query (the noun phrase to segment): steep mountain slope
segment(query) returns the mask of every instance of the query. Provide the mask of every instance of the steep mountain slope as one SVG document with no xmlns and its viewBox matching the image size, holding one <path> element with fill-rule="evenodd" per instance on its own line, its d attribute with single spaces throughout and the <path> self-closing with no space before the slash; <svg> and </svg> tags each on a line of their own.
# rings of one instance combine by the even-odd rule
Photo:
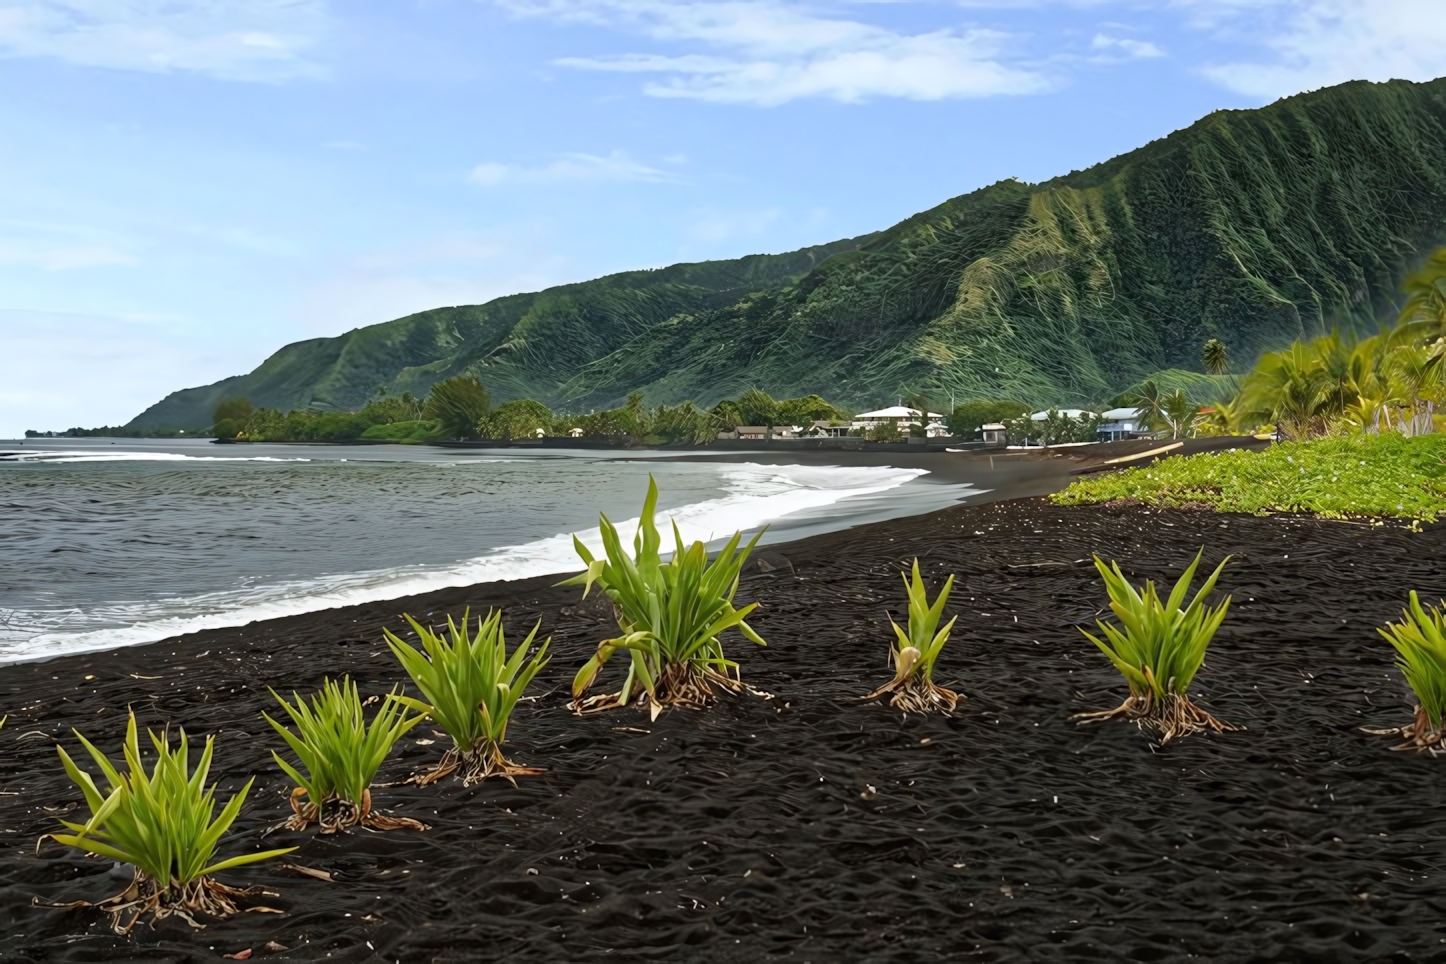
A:
<svg viewBox="0 0 1446 964">
<path fill-rule="evenodd" d="M 1162 368 L 1198 369 L 1199 346 L 1211 336 L 1224 340 L 1237 360 L 1331 325 L 1368 326 L 1391 311 L 1399 277 L 1426 249 L 1446 239 L 1446 83 L 1445 79 L 1424 84 L 1356 82 L 1283 100 L 1260 110 L 1215 112 L 1186 129 L 1093 168 L 1034 186 L 1011 180 L 959 197 L 872 236 L 797 252 L 623 274 L 470 307 L 441 309 L 329 338 L 289 345 L 249 375 L 174 394 L 138 417 L 132 425 L 204 425 L 216 399 L 238 393 L 271 407 L 355 405 L 379 386 L 420 391 L 450 373 L 474 372 L 501 398 L 524 396 L 575 409 L 604 407 L 641 388 L 650 402 L 714 401 L 752 384 L 780 396 L 816 392 L 844 404 L 867 405 L 915 391 L 935 397 L 1014 396 L 1039 404 L 1098 401 Z"/>
</svg>

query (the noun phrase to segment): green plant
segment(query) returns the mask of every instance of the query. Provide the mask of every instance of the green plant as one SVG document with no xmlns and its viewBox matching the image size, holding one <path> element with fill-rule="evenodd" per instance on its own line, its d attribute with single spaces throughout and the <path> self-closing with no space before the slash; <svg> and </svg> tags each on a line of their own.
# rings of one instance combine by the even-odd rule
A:
<svg viewBox="0 0 1446 964">
<path fill-rule="evenodd" d="M 515 783 L 514 776 L 535 774 L 541 771 L 512 764 L 501 751 L 511 713 L 533 678 L 548 662 L 546 653 L 550 640 L 544 640 L 530 660 L 526 658 L 541 622 L 508 656 L 499 610 L 479 618 L 476 636 L 468 636 L 469 611 L 464 614 L 460 628 L 448 617 L 448 637 L 439 636 L 410 617 L 405 617 L 422 644 L 425 655 L 385 629 L 384 634 L 390 648 L 428 702 L 400 697 L 402 704 L 435 720 L 455 742 L 434 769 L 416 778 L 418 785 L 426 785 L 461 770 L 465 786 L 498 774 Z"/>
<path fill-rule="evenodd" d="M 1446 500 L 1446 436 L 1437 434 L 1408 438 L 1394 432 L 1274 444 L 1260 451 L 1236 449 L 1185 456 L 1171 456 L 1145 466 L 1083 477 L 1049 498 L 1057 505 L 1076 505 L 1112 502 L 1266 515 L 1277 512 L 1309 512 L 1325 518 L 1390 517 L 1407 520 L 1436 521 Z"/>
<path fill-rule="evenodd" d="M 1393 749 L 1442 751 L 1442 715 L 1446 713 L 1446 615 L 1439 606 L 1423 607 L 1415 590 L 1409 594 L 1409 604 L 1399 623 L 1389 623 L 1378 631 L 1398 652 L 1397 664 L 1417 699 L 1414 723 L 1398 728 L 1367 731 L 1383 735 L 1400 735 L 1407 740 Z"/>
<path fill-rule="evenodd" d="M 606 557 L 598 560 L 575 535 L 575 547 L 588 569 L 559 585 L 584 585 L 584 598 L 595 581 L 612 600 L 622 635 L 603 642 L 575 676 L 572 688 L 575 710 L 592 711 L 626 705 L 635 694 L 648 703 L 653 719 L 667 704 L 703 708 L 712 699 L 714 683 L 735 691 L 742 689 L 736 663 L 725 658 L 719 636 L 734 626 L 756 645 L 767 644 L 744 620 L 758 606 L 754 602 L 736 610 L 731 603 L 737 591 L 740 571 L 761 533 L 739 551 L 741 532 L 734 535 L 710 564 L 702 541 L 686 547 L 675 523 L 675 553 L 665 563 L 660 554 L 661 539 L 653 519 L 659 491 L 651 477 L 634 542 L 634 557 L 629 558 L 613 525 L 604 514 L 599 521 Z M 615 693 L 582 699 L 606 663 L 618 651 L 627 651 L 631 661 L 621 689 Z"/>
<path fill-rule="evenodd" d="M 440 420 L 442 430 L 448 438 L 471 438 L 477 435 L 479 425 L 490 409 L 490 396 L 477 377 L 458 375 L 436 383 L 432 387 L 423 408 L 423 418 Z"/>
<path fill-rule="evenodd" d="M 1202 348 L 1202 363 L 1205 370 L 1208 374 L 1219 375 L 1226 373 L 1229 367 L 1230 361 L 1228 349 L 1224 342 L 1214 337 L 1206 341 Z"/>
<path fill-rule="evenodd" d="M 1096 621 L 1104 640 L 1081 628 L 1081 632 L 1105 654 L 1128 682 L 1129 696 L 1117 709 L 1075 715 L 1074 719 L 1083 723 L 1123 716 L 1160 733 L 1160 743 L 1207 728 L 1219 731 L 1235 729 L 1213 717 L 1188 699 L 1188 688 L 1202 665 L 1208 645 L 1224 619 L 1231 599 L 1227 597 L 1218 607 L 1208 608 L 1203 601 L 1211 592 L 1230 557 L 1221 562 L 1186 608 L 1181 609 L 1202 557 L 1198 552 L 1164 601 L 1160 599 L 1153 580 L 1147 580 L 1141 593 L 1127 580 L 1116 561 L 1107 566 L 1097 555 L 1093 562 L 1104 581 L 1112 609 L 1121 622 L 1122 628 L 1102 620 Z"/>
<path fill-rule="evenodd" d="M 890 617 L 890 624 L 896 635 L 896 644 L 890 648 L 890 660 L 896 672 L 893 680 L 864 697 L 869 701 L 892 693 L 890 704 L 907 712 L 925 712 L 936 709 L 951 711 L 958 705 L 958 693 L 933 683 L 933 670 L 938 657 L 958 617 L 954 617 L 941 629 L 937 628 L 955 578 L 950 575 L 931 606 L 929 602 L 917 559 L 914 559 L 911 578 L 902 572 L 908 599 L 907 633 Z"/>
<path fill-rule="evenodd" d="M 378 769 L 397 741 L 423 718 L 424 714 L 408 716 L 395 688 L 385 699 L 368 727 L 356 685 L 345 676 L 340 683 L 325 679 L 321 692 L 312 696 L 310 703 L 294 692 L 295 704 L 271 691 L 296 727 L 296 734 L 267 714 L 261 714 L 285 740 L 307 772 L 305 776 L 273 750 L 275 761 L 298 785 L 290 797 L 294 815 L 286 822 L 289 829 L 302 830 L 312 823 L 319 824 L 321 833 L 334 833 L 358 824 L 378 830 L 427 828 L 415 820 L 385 816 L 372 811 L 370 787 Z"/>
<path fill-rule="evenodd" d="M 88 771 L 81 770 L 61 746 L 56 748 L 68 776 L 81 789 L 92 816 L 84 823 L 61 821 L 72 832 L 45 835 L 60 843 L 132 866 L 134 877 L 125 891 L 95 906 L 109 914 L 116 933 L 127 933 L 148 913 L 157 920 L 174 914 L 199 929 L 196 912 L 222 918 L 238 912 L 235 897 L 266 893 L 257 887 L 232 888 L 210 877 L 216 872 L 280 856 L 296 848 L 281 848 L 215 861 L 216 847 L 237 816 L 255 778 L 247 781 L 214 818 L 216 785 L 205 787 L 213 755 L 213 738 L 208 737 L 194 771 L 189 766 L 188 739 L 181 729 L 178 747 L 172 748 L 168 733 L 147 732 L 158 756 L 149 774 L 141 759 L 136 718 L 130 713 L 123 750 L 126 775 L 78 731 L 73 731 L 102 771 L 108 786 L 103 794 Z"/>
</svg>

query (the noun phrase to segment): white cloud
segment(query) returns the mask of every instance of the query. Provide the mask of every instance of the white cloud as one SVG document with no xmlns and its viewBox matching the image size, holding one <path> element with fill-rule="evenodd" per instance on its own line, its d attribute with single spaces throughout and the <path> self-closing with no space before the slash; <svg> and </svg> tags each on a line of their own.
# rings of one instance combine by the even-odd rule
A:
<svg viewBox="0 0 1446 964">
<path fill-rule="evenodd" d="M 672 55 L 633 53 L 610 57 L 574 57 L 555 60 L 558 65 L 579 69 L 664 75 L 643 87 L 648 95 L 771 106 L 802 98 L 821 97 L 850 103 L 883 96 L 922 100 L 1036 93 L 1052 86 L 1042 73 L 1004 63 L 1007 35 L 987 29 L 964 28 L 909 34 L 853 20 L 819 15 L 786 0 L 723 0 L 499 0 L 515 13 L 575 22 L 607 24 L 637 30 L 661 42 L 698 45 L 709 52 Z"/>
<path fill-rule="evenodd" d="M 1142 59 L 1165 57 L 1165 52 L 1153 43 L 1126 38 L 1111 37 L 1104 34 L 1096 34 L 1091 45 L 1097 50 L 1112 52 L 1117 51 L 1128 57 Z"/>
<path fill-rule="evenodd" d="M 1262 44 L 1272 53 L 1267 59 L 1250 58 L 1207 68 L 1204 73 L 1218 83 L 1237 92 L 1269 99 L 1352 80 L 1429 80 L 1446 74 L 1446 9 L 1439 0 L 1259 0 L 1253 3 L 1220 3 L 1215 0 L 1189 0 L 1198 25 L 1244 41 Z"/>
<path fill-rule="evenodd" d="M 609 182 L 628 181 L 653 182 L 678 182 L 678 177 L 670 172 L 644 165 L 634 160 L 625 151 L 615 150 L 606 156 L 581 153 L 568 153 L 549 164 L 538 167 L 527 167 L 491 162 L 477 165 L 470 173 L 469 178 L 473 183 L 489 187 L 510 183 Z"/>
<path fill-rule="evenodd" d="M 15 57 L 51 57 L 76 65 L 155 72 L 190 71 L 233 80 L 268 81 L 320 74 L 320 67 L 306 56 L 327 26 L 322 0 L 0 0 L 0 55 Z"/>
</svg>

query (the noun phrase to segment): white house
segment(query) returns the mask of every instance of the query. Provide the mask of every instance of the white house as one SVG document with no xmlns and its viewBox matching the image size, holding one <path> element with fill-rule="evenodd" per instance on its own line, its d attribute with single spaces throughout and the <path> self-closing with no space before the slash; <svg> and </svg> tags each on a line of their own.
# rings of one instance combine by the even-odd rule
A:
<svg viewBox="0 0 1446 964">
<path fill-rule="evenodd" d="M 903 434 L 919 424 L 925 413 L 905 406 L 895 406 L 876 411 L 857 414 L 851 425 L 851 429 L 868 430 L 887 422 L 895 424 Z M 942 424 L 943 414 L 928 412 L 925 428 L 927 437 L 948 436 L 948 428 Z"/>
<path fill-rule="evenodd" d="M 1135 408 L 1115 408 L 1102 413 L 1102 422 L 1097 430 L 1102 440 L 1113 441 L 1131 438 L 1148 432 L 1143 423 L 1143 410 Z"/>
<path fill-rule="evenodd" d="M 834 424 L 827 420 L 814 420 L 806 433 L 815 437 L 842 437 L 847 435 L 850 430 L 851 426 L 846 424 Z"/>
</svg>

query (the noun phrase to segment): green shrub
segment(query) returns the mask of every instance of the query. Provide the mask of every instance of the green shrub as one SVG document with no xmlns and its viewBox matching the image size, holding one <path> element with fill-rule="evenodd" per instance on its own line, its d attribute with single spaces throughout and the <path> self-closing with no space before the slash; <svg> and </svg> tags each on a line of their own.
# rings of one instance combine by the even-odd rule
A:
<svg viewBox="0 0 1446 964">
<path fill-rule="evenodd" d="M 1203 663 L 1208 646 L 1229 609 L 1229 596 L 1217 608 L 1207 608 L 1203 602 L 1213 589 L 1229 558 L 1222 561 L 1187 607 L 1181 609 L 1202 557 L 1198 553 L 1164 601 L 1158 596 L 1153 580 L 1146 580 L 1142 593 L 1129 583 L 1116 561 L 1107 566 L 1097 555 L 1093 558 L 1110 598 L 1110 607 L 1121 622 L 1119 627 L 1101 620 L 1096 621 L 1104 640 L 1082 629 L 1082 633 L 1110 659 L 1127 681 L 1130 696 L 1116 709 L 1076 715 L 1076 719 L 1084 723 L 1122 715 L 1160 733 L 1161 743 L 1206 728 L 1218 731 L 1232 729 L 1191 702 L 1186 691 Z"/>
<path fill-rule="evenodd" d="M 417 779 L 418 784 L 428 784 L 460 770 L 466 786 L 498 774 L 514 782 L 515 775 L 530 775 L 541 771 L 516 765 L 504 757 L 500 746 L 505 738 L 510 716 L 532 679 L 549 662 L 546 653 L 550 640 L 545 640 L 531 659 L 527 658 L 540 622 L 508 656 L 499 610 L 479 618 L 476 635 L 468 637 L 469 612 L 464 614 L 460 628 L 448 617 L 448 637 L 439 636 L 406 615 L 407 621 L 420 639 L 425 655 L 387 630 L 383 630 L 390 648 L 428 702 L 401 697 L 401 703 L 434 719 L 453 739 L 454 745 L 433 770 Z"/>
<path fill-rule="evenodd" d="M 397 741 L 425 715 L 408 716 L 396 689 L 386 697 L 368 727 L 356 684 L 344 676 L 340 683 L 325 679 L 322 691 L 307 701 L 293 692 L 294 704 L 271 691 L 296 727 L 296 734 L 267 714 L 261 714 L 285 740 L 306 771 L 305 775 L 273 750 L 274 760 L 298 785 L 290 797 L 294 815 L 288 822 L 289 829 L 301 830 L 316 822 L 323 834 L 345 830 L 358 824 L 378 830 L 406 828 L 427 829 L 415 820 L 383 816 L 372 811 L 370 789 L 378 769 Z"/>
<path fill-rule="evenodd" d="M 402 443 L 416 443 L 443 436 L 440 420 L 432 419 L 413 420 L 374 425 L 361 434 L 360 438 L 364 440 L 387 441 Z"/>
<path fill-rule="evenodd" d="M 1175 508 L 1200 508 L 1265 515 L 1276 512 L 1307 512 L 1328 518 L 1379 516 L 1435 522 L 1446 498 L 1446 436 L 1432 435 L 1409 438 L 1392 433 L 1275 444 L 1263 451 L 1234 450 L 1164 458 L 1151 465 L 1084 477 L 1050 498 L 1059 505 L 1123 502 Z"/>
<path fill-rule="evenodd" d="M 558 585 L 584 585 L 584 597 L 596 582 L 614 603 L 622 635 L 603 641 L 574 678 L 572 692 L 577 710 L 599 710 L 626 705 L 634 695 L 645 696 L 653 719 L 667 704 L 703 708 L 712 699 L 714 683 L 735 691 L 742 688 L 735 663 L 725 658 L 719 636 L 734 626 L 756 645 L 767 644 L 744 620 L 758 605 L 753 602 L 737 610 L 732 605 L 741 569 L 762 533 L 740 550 L 741 533 L 736 533 L 710 564 L 702 541 L 686 546 L 674 524 L 675 552 L 665 563 L 660 554 L 661 539 L 654 521 L 658 490 L 651 477 L 630 559 L 613 524 L 603 514 L 600 525 L 606 558 L 598 559 L 574 536 L 575 548 L 588 570 Z M 631 661 L 621 689 L 616 693 L 583 699 L 606 662 L 619 651 L 627 652 Z"/>
<path fill-rule="evenodd" d="M 237 816 L 255 778 L 249 779 L 214 818 L 216 785 L 206 788 L 215 742 L 209 736 L 194 771 L 189 766 L 188 742 L 184 729 L 179 733 L 179 745 L 173 749 L 168 735 L 147 731 L 158 757 L 148 774 L 141 759 L 136 718 L 130 713 L 123 750 L 124 762 L 130 772 L 124 774 L 78 731 L 73 731 L 104 774 L 108 789 L 103 794 L 89 773 L 79 768 L 63 748 L 56 747 L 68 776 L 81 790 L 92 816 L 84 824 L 62 821 L 71 833 L 47 835 L 60 843 L 132 866 L 135 877 L 124 892 L 96 906 L 110 914 L 114 931 L 127 934 L 144 916 L 179 916 L 195 927 L 203 926 L 192 917 L 196 912 L 222 918 L 238 912 L 235 897 L 261 893 L 259 888 L 231 888 L 210 877 L 213 873 L 285 854 L 296 848 L 281 848 L 215 861 L 217 846 Z"/>
<path fill-rule="evenodd" d="M 895 679 L 864 697 L 870 701 L 892 693 L 890 704 L 907 712 L 925 712 L 936 709 L 951 711 L 957 706 L 958 694 L 933 682 L 933 671 L 938 657 L 957 619 L 953 618 L 940 630 L 938 624 L 954 582 L 954 575 L 949 576 L 933 604 L 929 603 L 917 558 L 912 566 L 912 578 L 903 574 L 908 601 L 907 632 L 890 618 L 890 624 L 896 635 L 896 643 L 890 649 L 891 663 L 895 669 Z"/>
</svg>

